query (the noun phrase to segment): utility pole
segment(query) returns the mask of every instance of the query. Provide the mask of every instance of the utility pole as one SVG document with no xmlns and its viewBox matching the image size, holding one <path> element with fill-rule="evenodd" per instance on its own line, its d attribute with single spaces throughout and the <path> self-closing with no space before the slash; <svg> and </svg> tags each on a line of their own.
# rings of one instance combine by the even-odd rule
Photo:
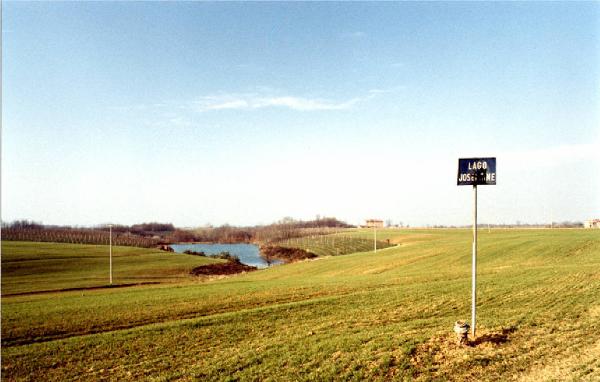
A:
<svg viewBox="0 0 600 382">
<path fill-rule="evenodd" d="M 113 281 L 112 261 L 112 224 L 109 224 L 109 273 L 110 285 L 112 285 Z"/>
<path fill-rule="evenodd" d="M 374 227 L 374 251 L 376 254 L 377 250 L 377 230 L 375 225 Z"/>
</svg>

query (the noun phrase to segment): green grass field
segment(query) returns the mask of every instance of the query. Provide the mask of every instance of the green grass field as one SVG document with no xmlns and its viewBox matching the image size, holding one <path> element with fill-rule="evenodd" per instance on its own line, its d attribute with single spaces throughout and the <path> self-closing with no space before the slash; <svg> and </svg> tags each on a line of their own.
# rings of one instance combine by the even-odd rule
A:
<svg viewBox="0 0 600 382">
<path fill-rule="evenodd" d="M 353 230 L 346 230 L 340 233 L 325 235 L 308 236 L 283 240 L 274 244 L 285 247 L 299 248 L 315 254 L 319 256 L 330 256 L 343 255 L 358 252 L 366 252 L 374 250 L 374 242 L 373 233 L 368 234 L 364 230 L 357 232 Z M 377 239 L 377 249 L 384 249 L 395 245 L 379 238 Z"/>
<path fill-rule="evenodd" d="M 106 286 L 109 282 L 109 254 L 107 245 L 91 245 L 2 241 L 2 295 L 64 289 Z M 113 246 L 113 284 L 176 281 L 189 278 L 189 272 L 193 267 L 215 262 L 213 259 L 170 253 L 153 249 Z"/>
<path fill-rule="evenodd" d="M 451 330 L 455 320 L 470 318 L 470 230 L 391 230 L 382 232 L 381 238 L 401 245 L 386 250 L 320 258 L 200 283 L 183 279 L 178 283 L 125 288 L 2 297 L 2 379 L 7 380 L 268 380 L 488 380 L 600 380 L 600 232 L 588 230 L 484 230 L 480 233 L 478 283 L 478 335 L 473 346 L 457 347 Z M 3 280 L 10 276 L 4 266 L 4 257 L 15 255 L 3 245 Z M 355 231 L 357 238 L 370 233 Z"/>
</svg>

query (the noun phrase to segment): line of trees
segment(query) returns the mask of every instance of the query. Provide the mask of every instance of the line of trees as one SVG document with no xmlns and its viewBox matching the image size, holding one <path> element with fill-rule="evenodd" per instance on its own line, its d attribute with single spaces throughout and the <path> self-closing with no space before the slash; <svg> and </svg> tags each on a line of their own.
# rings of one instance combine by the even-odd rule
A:
<svg viewBox="0 0 600 382">
<path fill-rule="evenodd" d="M 318 218 L 306 221 L 286 217 L 270 225 L 243 227 L 239 227 L 231 226 L 226 224 L 219 227 L 206 227 L 193 230 L 193 232 L 199 241 L 230 243 L 243 242 L 270 243 L 286 239 L 305 236 L 330 234 L 343 228 L 355 227 L 333 217 Z"/>
<path fill-rule="evenodd" d="M 307 221 L 293 219 L 286 217 L 273 224 L 261 226 L 237 227 L 226 224 L 218 227 L 206 227 L 188 230 L 178 229 L 171 223 L 159 223 L 155 222 L 130 225 L 112 225 L 113 244 L 120 245 L 143 247 L 156 247 L 164 244 L 186 242 L 252 243 L 270 243 L 286 239 L 306 236 L 330 234 L 342 228 L 354 227 L 344 222 L 332 217 L 319 218 Z M 100 225 L 92 228 L 64 226 L 53 226 L 26 220 L 20 220 L 9 223 L 2 223 L 2 240 L 58 242 L 85 244 L 109 244 L 109 225 Z"/>
<path fill-rule="evenodd" d="M 2 223 L 2 240 L 25 241 L 54 242 L 80 244 L 108 244 L 110 240 L 110 225 L 101 225 L 94 227 L 77 227 L 67 226 L 45 225 L 40 222 L 25 220 L 19 220 L 8 223 Z M 162 223 L 150 222 L 130 226 L 124 225 L 112 225 L 112 241 L 114 245 L 130 246 L 151 248 L 170 241 L 173 235 L 178 234 L 178 230 L 170 223 Z"/>
</svg>

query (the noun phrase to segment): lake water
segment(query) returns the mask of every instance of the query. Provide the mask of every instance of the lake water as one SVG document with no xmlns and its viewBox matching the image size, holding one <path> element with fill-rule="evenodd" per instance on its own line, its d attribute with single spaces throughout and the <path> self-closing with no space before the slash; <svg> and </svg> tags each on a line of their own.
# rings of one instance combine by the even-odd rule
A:
<svg viewBox="0 0 600 382">
<path fill-rule="evenodd" d="M 208 255 L 221 253 L 222 252 L 227 252 L 238 257 L 243 264 L 254 266 L 258 268 L 263 268 L 268 267 L 268 263 L 261 257 L 258 246 L 253 244 L 171 244 L 171 246 L 175 252 L 182 253 L 187 250 L 199 252 L 203 252 Z M 278 260 L 272 260 L 271 265 L 283 263 Z"/>
</svg>

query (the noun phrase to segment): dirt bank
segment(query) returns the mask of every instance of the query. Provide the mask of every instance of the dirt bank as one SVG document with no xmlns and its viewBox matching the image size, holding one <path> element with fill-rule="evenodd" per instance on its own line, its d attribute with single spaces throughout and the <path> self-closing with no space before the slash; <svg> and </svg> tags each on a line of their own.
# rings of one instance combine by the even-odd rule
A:
<svg viewBox="0 0 600 382">
<path fill-rule="evenodd" d="M 287 263 L 301 260 L 313 258 L 317 257 L 317 255 L 299 248 L 292 248 L 277 246 L 271 246 L 261 246 L 260 248 L 261 256 L 267 260 L 272 259 L 276 259 L 281 260 Z"/>
<path fill-rule="evenodd" d="M 191 270 L 191 275 L 227 275 L 239 273 L 244 272 L 254 271 L 258 268 L 250 266 L 237 262 L 229 261 L 224 263 L 211 264 L 197 267 Z"/>
</svg>

